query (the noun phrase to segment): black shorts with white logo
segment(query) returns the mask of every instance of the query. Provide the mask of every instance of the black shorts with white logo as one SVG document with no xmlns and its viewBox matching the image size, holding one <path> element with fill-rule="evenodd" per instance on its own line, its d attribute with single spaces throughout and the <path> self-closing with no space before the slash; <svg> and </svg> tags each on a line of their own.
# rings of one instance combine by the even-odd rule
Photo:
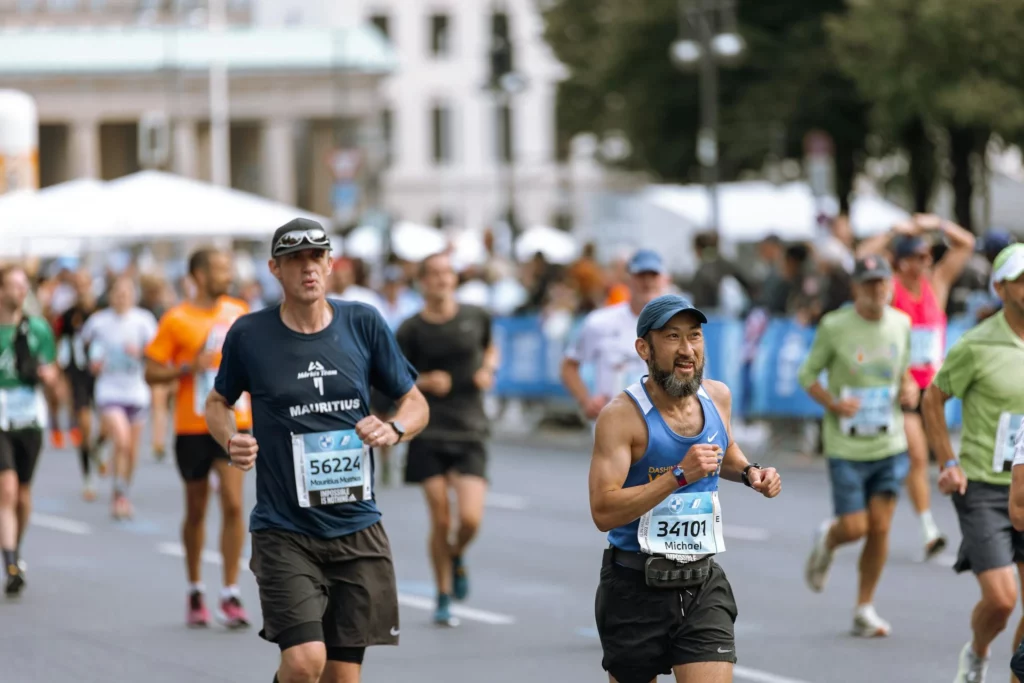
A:
<svg viewBox="0 0 1024 683">
<path fill-rule="evenodd" d="M 252 557 L 249 565 L 257 580 L 264 623 L 260 636 L 277 644 L 281 650 L 308 642 L 324 642 L 329 650 L 341 648 L 358 648 L 377 645 L 397 645 L 399 640 L 399 613 L 396 580 L 389 541 L 381 522 L 340 538 L 322 539 L 283 530 L 261 530 L 252 532 Z"/>
<path fill-rule="evenodd" d="M 603 651 L 602 667 L 620 683 L 648 683 L 660 675 L 670 674 L 674 666 L 705 662 L 737 662 L 734 625 L 738 612 L 733 592 L 723 569 L 713 561 L 711 574 L 701 587 L 692 589 L 657 589 L 647 586 L 643 572 L 612 563 L 611 549 L 605 551 L 596 598 L 596 621 Z"/>
</svg>

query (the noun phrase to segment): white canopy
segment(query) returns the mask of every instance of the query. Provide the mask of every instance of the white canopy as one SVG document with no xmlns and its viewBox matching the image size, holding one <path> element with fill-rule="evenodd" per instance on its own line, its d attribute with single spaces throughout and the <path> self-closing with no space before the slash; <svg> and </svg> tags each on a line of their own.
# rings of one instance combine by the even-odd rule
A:
<svg viewBox="0 0 1024 683">
<path fill-rule="evenodd" d="M 564 231 L 544 225 L 536 225 L 525 230 L 515 242 L 515 255 L 517 260 L 521 262 L 529 261 L 538 252 L 544 255 L 548 262 L 563 265 L 571 263 L 579 256 L 580 246 L 573 235 Z"/>
<path fill-rule="evenodd" d="M 734 242 L 753 242 L 774 234 L 785 240 L 812 240 L 818 232 L 817 217 L 822 212 L 830 216 L 838 214 L 838 203 L 834 197 L 815 198 L 806 182 L 798 182 L 776 185 L 766 181 L 745 181 L 718 185 L 719 222 L 721 239 Z M 646 189 L 645 194 L 648 201 L 679 216 L 694 226 L 707 226 L 710 222 L 710 195 L 702 185 L 675 186 L 655 185 Z M 852 201 L 850 219 L 855 236 L 862 237 L 888 230 L 895 222 L 907 218 L 908 214 L 896 205 L 876 195 L 857 195 Z"/>
<path fill-rule="evenodd" d="M 143 171 L 107 183 L 109 207 L 116 207 L 124 231 L 152 238 L 199 237 L 268 238 L 276 228 L 297 217 L 304 217 L 320 222 L 325 228 L 330 226 L 330 219 L 255 195 L 157 171 Z"/>
<path fill-rule="evenodd" d="M 427 257 L 445 250 L 448 245 L 448 240 L 444 233 L 436 228 L 406 221 L 395 223 L 391 231 L 391 241 L 392 249 L 399 258 L 408 261 L 419 261 Z"/>
</svg>

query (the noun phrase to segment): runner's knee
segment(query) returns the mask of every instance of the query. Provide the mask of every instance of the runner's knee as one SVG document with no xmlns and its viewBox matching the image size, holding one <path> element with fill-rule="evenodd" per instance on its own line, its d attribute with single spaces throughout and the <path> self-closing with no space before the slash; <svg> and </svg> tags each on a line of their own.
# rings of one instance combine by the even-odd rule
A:
<svg viewBox="0 0 1024 683">
<path fill-rule="evenodd" d="M 837 522 L 837 529 L 842 540 L 846 542 L 855 541 L 864 537 L 868 531 L 868 522 L 867 515 L 862 513 L 857 513 L 850 515 L 846 515 L 840 518 Z"/>
<path fill-rule="evenodd" d="M 186 521 L 190 524 L 199 524 L 204 521 L 208 502 L 208 485 L 206 481 L 190 482 L 186 484 Z"/>
<path fill-rule="evenodd" d="M 322 630 L 319 631 L 319 641 L 308 641 L 288 646 L 290 640 L 300 640 L 310 636 L 305 632 L 305 628 L 310 625 L 302 624 L 281 634 L 278 645 L 282 648 L 282 666 L 279 676 L 281 683 L 317 683 L 325 668 L 327 659 L 325 646 L 322 640 Z M 321 625 L 316 623 L 316 628 Z"/>
<path fill-rule="evenodd" d="M 19 484 L 15 469 L 0 471 L 0 508 L 9 509 L 14 508 L 18 500 L 19 490 Z"/>
</svg>

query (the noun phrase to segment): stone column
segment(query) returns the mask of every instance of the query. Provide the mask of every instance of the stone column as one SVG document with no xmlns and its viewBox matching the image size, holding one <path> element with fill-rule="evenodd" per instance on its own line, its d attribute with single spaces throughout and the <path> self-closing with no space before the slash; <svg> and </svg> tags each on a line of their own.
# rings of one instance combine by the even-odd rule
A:
<svg viewBox="0 0 1024 683">
<path fill-rule="evenodd" d="M 188 178 L 199 179 L 199 140 L 196 120 L 182 119 L 174 122 L 173 126 L 172 149 L 172 167 L 174 173 Z"/>
<path fill-rule="evenodd" d="M 291 119 L 270 119 L 263 122 L 260 147 L 261 151 L 260 172 L 262 191 L 265 196 L 279 202 L 294 206 L 297 200 L 297 183 L 294 144 L 294 127 Z"/>
<path fill-rule="evenodd" d="M 71 178 L 76 179 L 82 178 L 101 179 L 101 155 L 100 146 L 99 121 L 94 119 L 74 120 L 69 124 L 68 155 Z"/>
</svg>

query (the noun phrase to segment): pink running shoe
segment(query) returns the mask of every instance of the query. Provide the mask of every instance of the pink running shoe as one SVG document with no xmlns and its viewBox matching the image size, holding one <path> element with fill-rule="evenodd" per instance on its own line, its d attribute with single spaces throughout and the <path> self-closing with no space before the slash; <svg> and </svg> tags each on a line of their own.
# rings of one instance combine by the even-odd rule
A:
<svg viewBox="0 0 1024 683">
<path fill-rule="evenodd" d="M 210 619 L 210 615 L 208 610 L 205 605 L 202 593 L 197 591 L 190 594 L 189 598 L 187 614 L 187 625 L 191 628 L 203 628 L 208 626 Z"/>
<path fill-rule="evenodd" d="M 247 628 L 249 624 L 248 618 L 245 610 L 238 598 L 233 596 L 220 602 L 220 608 L 219 619 L 224 626 L 229 629 L 240 629 Z"/>
</svg>

